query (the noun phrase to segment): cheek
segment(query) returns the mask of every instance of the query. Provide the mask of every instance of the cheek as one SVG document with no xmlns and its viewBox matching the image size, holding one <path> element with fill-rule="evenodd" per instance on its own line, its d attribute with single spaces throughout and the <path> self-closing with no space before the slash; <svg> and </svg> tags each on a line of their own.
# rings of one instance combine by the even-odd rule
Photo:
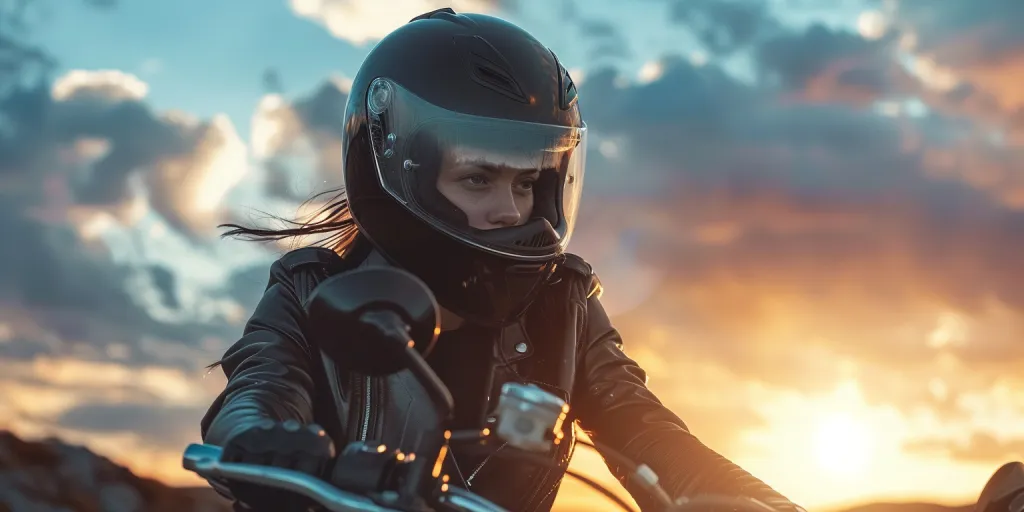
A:
<svg viewBox="0 0 1024 512">
<path fill-rule="evenodd" d="M 533 193 L 528 193 L 530 194 L 517 195 L 515 201 L 516 207 L 521 216 L 523 221 L 527 220 L 531 216 L 534 203 L 534 198 Z"/>
<path fill-rule="evenodd" d="M 466 214 L 469 225 L 475 228 L 481 229 L 487 226 L 486 215 L 486 195 L 467 190 L 459 182 L 438 182 L 438 189 L 441 193 L 447 199 Z"/>
</svg>

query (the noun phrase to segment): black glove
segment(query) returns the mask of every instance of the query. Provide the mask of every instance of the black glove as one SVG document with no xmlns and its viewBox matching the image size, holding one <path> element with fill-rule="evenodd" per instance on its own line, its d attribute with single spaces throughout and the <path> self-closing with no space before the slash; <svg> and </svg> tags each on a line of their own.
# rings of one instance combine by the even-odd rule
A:
<svg viewBox="0 0 1024 512">
<path fill-rule="evenodd" d="M 325 476 L 335 455 L 333 442 L 323 429 L 315 424 L 303 426 L 293 419 L 282 422 L 264 419 L 228 439 L 223 448 L 221 461 L 272 466 L 296 470 L 319 477 Z M 228 481 L 227 485 L 235 498 L 244 504 L 244 510 L 291 511 L 306 511 L 313 503 L 308 498 L 286 491 L 239 482 Z"/>
</svg>

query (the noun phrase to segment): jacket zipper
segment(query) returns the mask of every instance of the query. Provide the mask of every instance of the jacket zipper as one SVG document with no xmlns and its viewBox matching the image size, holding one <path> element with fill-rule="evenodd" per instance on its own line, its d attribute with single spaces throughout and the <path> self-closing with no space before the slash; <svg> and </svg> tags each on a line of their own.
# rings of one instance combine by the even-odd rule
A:
<svg viewBox="0 0 1024 512">
<path fill-rule="evenodd" d="M 471 483 L 474 478 L 484 466 L 493 456 L 497 452 L 502 450 L 507 444 L 507 442 L 505 442 L 485 458 L 472 472 L 468 477 L 466 481 L 468 487 L 471 487 Z"/>
<path fill-rule="evenodd" d="M 368 436 L 368 431 L 370 422 L 372 398 L 371 393 L 372 382 L 371 377 L 367 376 L 364 382 L 365 386 L 364 399 L 365 401 L 363 413 L 363 421 L 359 438 L 359 440 L 365 442 Z"/>
<path fill-rule="evenodd" d="M 368 376 L 364 378 L 366 388 L 363 396 L 365 400 L 363 411 L 364 416 L 359 435 L 359 440 L 365 442 L 367 438 L 370 424 L 372 397 L 371 393 L 372 383 L 372 377 Z M 307 274 L 307 279 L 298 281 L 304 285 L 298 294 L 302 297 L 308 297 L 316 286 L 317 280 L 315 276 L 311 274 Z"/>
</svg>

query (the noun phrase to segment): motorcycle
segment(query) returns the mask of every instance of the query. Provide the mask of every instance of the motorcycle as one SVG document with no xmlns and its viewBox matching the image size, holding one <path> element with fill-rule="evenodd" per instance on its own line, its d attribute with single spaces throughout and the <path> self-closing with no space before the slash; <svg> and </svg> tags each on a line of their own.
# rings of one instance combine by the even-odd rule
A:
<svg viewBox="0 0 1024 512">
<path fill-rule="evenodd" d="M 366 442 L 351 442 L 336 457 L 327 475 L 316 476 L 284 468 L 221 461 L 221 447 L 191 443 L 183 454 L 183 467 L 208 480 L 215 487 L 226 489 L 225 481 L 235 481 L 288 491 L 307 497 L 330 512 L 508 512 L 503 508 L 467 490 L 449 484 L 449 476 L 442 474 L 443 462 L 451 446 L 487 450 L 495 457 L 512 457 L 523 463 L 558 468 L 545 456 L 560 443 L 561 426 L 570 408 L 563 400 L 535 385 L 512 382 L 503 385 L 496 409 L 494 430 L 451 431 L 441 427 L 454 408 L 452 395 L 424 359 L 440 333 L 437 302 L 425 284 L 413 275 L 395 268 L 369 268 L 330 277 L 314 290 L 305 304 L 311 341 L 334 361 L 369 375 L 386 375 L 408 369 L 426 390 L 441 421 L 423 428 L 416 449 L 407 453 Z M 752 498 L 711 495 L 671 498 L 658 484 L 658 477 L 648 466 L 631 461 L 604 445 L 580 442 L 631 471 L 631 478 L 657 498 L 665 512 L 690 512 L 720 510 L 743 512 L 774 512 L 770 506 Z M 1007 463 L 993 475 L 979 499 L 975 512 L 1024 512 L 1024 463 Z M 633 508 L 598 483 L 569 469 L 565 474 L 598 491 L 625 511 Z M 351 333 L 342 344 L 336 341 L 336 332 Z M 494 450 L 503 443 L 519 450 Z"/>
</svg>

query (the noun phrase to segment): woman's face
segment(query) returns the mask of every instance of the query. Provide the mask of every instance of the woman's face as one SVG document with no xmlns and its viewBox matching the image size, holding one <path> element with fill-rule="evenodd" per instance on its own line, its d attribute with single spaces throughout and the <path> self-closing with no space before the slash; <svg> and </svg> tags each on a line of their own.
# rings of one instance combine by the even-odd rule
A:
<svg viewBox="0 0 1024 512">
<path fill-rule="evenodd" d="M 469 159 L 458 159 L 448 155 L 443 160 L 442 167 L 438 177 L 437 188 L 446 198 L 466 214 L 470 227 L 485 230 L 520 225 L 530 218 L 534 204 L 533 186 L 540 174 L 536 168 L 524 168 L 475 162 Z"/>
</svg>

